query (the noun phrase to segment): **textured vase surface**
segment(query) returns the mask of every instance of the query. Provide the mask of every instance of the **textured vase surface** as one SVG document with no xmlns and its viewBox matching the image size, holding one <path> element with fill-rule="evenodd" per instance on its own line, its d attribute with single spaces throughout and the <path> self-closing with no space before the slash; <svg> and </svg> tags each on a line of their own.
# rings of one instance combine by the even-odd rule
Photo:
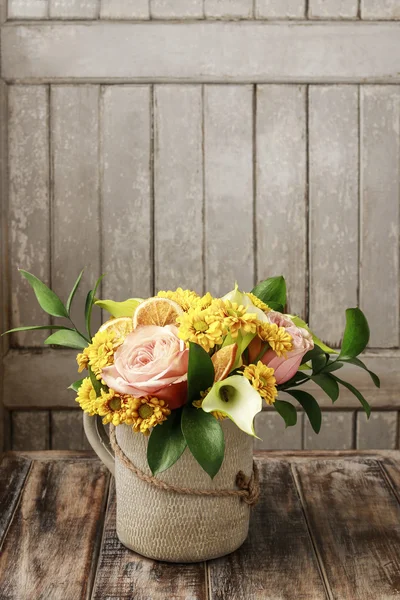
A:
<svg viewBox="0 0 400 600">
<path fill-rule="evenodd" d="M 183 495 L 161 489 L 140 479 L 133 473 L 116 457 L 115 471 L 117 499 L 117 533 L 120 540 L 127 547 L 149 558 L 173 562 L 193 562 L 206 560 L 225 555 L 237 549 L 247 537 L 249 525 L 250 507 L 239 497 L 220 497 Z M 238 429 L 234 423 L 227 419 L 221 422 L 225 438 L 225 457 L 220 470 L 213 481 L 198 464 L 188 449 L 172 467 L 156 477 L 170 484 L 202 490 L 219 489 L 237 489 L 235 482 L 237 473 L 241 470 L 249 477 L 252 473 L 253 453 L 253 439 Z M 144 435 L 135 434 L 129 426 L 121 425 L 116 428 L 117 442 L 132 463 L 142 471 L 151 475 L 146 458 L 148 439 Z"/>
</svg>

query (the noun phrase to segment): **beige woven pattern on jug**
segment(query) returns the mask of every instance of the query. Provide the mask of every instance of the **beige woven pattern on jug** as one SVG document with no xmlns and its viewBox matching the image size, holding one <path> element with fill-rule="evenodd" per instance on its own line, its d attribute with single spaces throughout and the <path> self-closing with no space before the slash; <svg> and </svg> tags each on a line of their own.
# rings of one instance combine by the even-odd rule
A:
<svg viewBox="0 0 400 600">
<path fill-rule="evenodd" d="M 122 543 L 141 554 L 155 559 L 176 562 L 192 562 L 214 558 L 231 552 L 240 546 L 247 537 L 250 511 L 249 506 L 238 497 L 225 497 L 182 495 L 161 489 L 140 479 L 116 457 L 117 519 L 117 532 Z M 221 489 L 236 489 L 235 482 L 238 471 L 243 471 L 247 477 L 251 477 L 253 460 L 253 441 L 251 437 L 243 433 L 229 419 L 222 422 L 226 442 L 225 458 L 221 469 L 213 481 L 200 467 L 187 449 L 176 464 L 158 477 L 169 484 L 198 490 Z M 129 426 L 121 425 L 116 430 L 118 444 L 133 464 L 144 473 L 151 475 L 146 456 L 148 439 L 139 434 L 134 434 Z"/>
</svg>

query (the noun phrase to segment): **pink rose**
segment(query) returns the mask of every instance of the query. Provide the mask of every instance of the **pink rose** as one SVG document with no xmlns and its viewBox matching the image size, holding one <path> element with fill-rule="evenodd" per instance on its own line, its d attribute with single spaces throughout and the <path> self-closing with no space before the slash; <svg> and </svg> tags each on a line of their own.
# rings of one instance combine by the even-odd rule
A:
<svg viewBox="0 0 400 600">
<path fill-rule="evenodd" d="M 114 365 L 102 369 L 102 377 L 107 385 L 112 389 L 120 393 L 140 397 L 153 395 L 166 401 L 171 409 L 175 409 L 181 406 L 186 402 L 187 390 L 187 376 L 189 351 L 183 341 L 178 338 L 178 329 L 171 324 L 164 327 L 154 326 L 140 326 L 127 336 L 124 342 L 117 350 L 114 357 Z"/>
</svg>

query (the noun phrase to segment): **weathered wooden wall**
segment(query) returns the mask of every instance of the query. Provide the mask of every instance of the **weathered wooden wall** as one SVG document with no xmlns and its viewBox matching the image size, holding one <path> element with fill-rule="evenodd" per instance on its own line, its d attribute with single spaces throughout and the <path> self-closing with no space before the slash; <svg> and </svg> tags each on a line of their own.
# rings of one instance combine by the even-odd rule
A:
<svg viewBox="0 0 400 600">
<path fill-rule="evenodd" d="M 304 422 L 285 433 L 277 415 L 268 411 L 258 419 L 259 448 L 307 448 L 396 447 L 399 443 L 399 205 L 400 183 L 400 27 L 400 0 L 284 0 L 10 0 L 2 5 L 0 106 L 1 126 L 0 156 L 2 204 L 2 329 L 23 324 L 47 324 L 28 285 L 18 275 L 17 266 L 33 271 L 65 298 L 82 265 L 87 267 L 83 289 L 100 273 L 107 273 L 100 295 L 120 300 L 180 285 L 221 294 L 232 288 L 235 280 L 246 289 L 265 276 L 284 273 L 289 285 L 289 310 L 301 314 L 328 343 L 339 344 L 345 307 L 359 304 L 369 317 L 372 333 L 366 362 L 383 377 L 382 390 L 371 388 L 367 375 L 350 373 L 376 409 L 368 426 L 353 397 L 345 392 L 333 410 L 323 397 L 324 427 L 318 439 Z M 80 415 L 68 386 L 76 377 L 73 351 L 42 349 L 44 334 L 27 332 L 3 341 L 3 409 L 0 420 L 6 445 L 19 449 L 64 448 L 79 449 L 85 446 Z M 76 322 L 80 323 L 84 291 L 77 295 Z"/>
</svg>

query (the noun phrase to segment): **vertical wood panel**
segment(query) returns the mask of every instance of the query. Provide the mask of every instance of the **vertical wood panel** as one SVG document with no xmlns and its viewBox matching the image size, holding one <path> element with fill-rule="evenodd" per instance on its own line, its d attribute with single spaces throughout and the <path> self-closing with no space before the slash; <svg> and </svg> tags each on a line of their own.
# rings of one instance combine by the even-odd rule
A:
<svg viewBox="0 0 400 600">
<path fill-rule="evenodd" d="M 255 0 L 255 4 L 256 18 L 263 19 L 301 19 L 305 17 L 305 0 Z"/>
<path fill-rule="evenodd" d="M 326 18 L 339 19 L 353 19 L 358 17 L 358 0 L 310 0 L 309 5 L 308 14 L 309 18 L 313 18 L 322 19 Z"/>
<path fill-rule="evenodd" d="M 98 18 L 99 10 L 99 0 L 49 0 L 49 10 L 50 18 L 55 19 L 94 19 Z"/>
<path fill-rule="evenodd" d="M 205 102 L 204 108 L 205 114 L 205 221 L 206 289 L 217 295 L 224 294 L 233 289 L 236 279 L 241 288 L 247 290 L 251 289 L 254 281 L 253 196 L 253 129 L 252 119 L 253 101 L 253 86 L 221 85 L 209 85 L 204 88 Z"/>
<path fill-rule="evenodd" d="M 400 19 L 400 5 L 399 0 L 360 0 L 361 4 L 361 19 L 380 19 L 391 20 Z"/>
<path fill-rule="evenodd" d="M 155 133 L 154 151 L 155 187 L 155 283 L 156 291 L 163 289 L 173 289 L 179 286 L 191 288 L 201 292 L 203 287 L 203 270 L 202 259 L 203 229 L 202 225 L 203 193 L 202 124 L 202 93 L 201 86 L 160 85 L 155 87 L 154 105 Z"/>
<path fill-rule="evenodd" d="M 149 19 L 149 0 L 101 0 L 100 9 L 100 19 Z"/>
<path fill-rule="evenodd" d="M 87 446 L 85 442 L 86 438 L 83 428 L 83 411 L 79 410 L 51 411 L 51 426 L 50 424 L 51 435 L 50 446 L 52 450 L 84 450 Z"/>
<path fill-rule="evenodd" d="M 203 0 L 191 0 L 190 2 L 187 0 L 150 0 L 151 12 L 151 17 L 154 18 L 164 19 L 185 18 L 203 18 L 204 15 L 203 10 Z"/>
<path fill-rule="evenodd" d="M 101 246 L 99 216 L 99 128 L 98 123 L 99 87 L 94 85 L 52 86 L 51 93 L 52 152 L 54 188 L 53 211 L 53 251 L 52 280 L 53 288 L 62 298 L 66 299 L 81 268 L 85 267 L 85 272 L 80 288 L 76 294 L 72 311 L 72 318 L 78 328 L 84 331 L 84 319 L 83 314 L 86 295 L 100 274 L 100 252 Z M 99 311 L 94 309 L 92 318 L 93 330 L 100 325 Z"/>
<path fill-rule="evenodd" d="M 296 426 L 286 428 L 285 424 L 281 416 L 276 412 L 268 410 L 269 411 L 263 411 L 256 416 L 255 423 L 255 428 L 257 436 L 262 439 L 254 439 L 254 446 L 255 450 L 298 450 L 302 449 L 302 433 L 303 414 L 299 411 L 297 415 L 298 421 Z"/>
<path fill-rule="evenodd" d="M 399 342 L 399 205 L 400 181 L 400 86 L 361 86 L 361 254 L 360 277 L 360 305 L 369 320 L 371 331 L 370 346 L 375 347 L 386 347 L 397 346 Z"/>
<path fill-rule="evenodd" d="M 310 251 L 310 325 L 317 335 L 330 344 L 338 345 L 345 325 L 345 308 L 357 305 L 358 271 L 358 137 L 358 86 L 311 86 L 309 92 L 309 139 Z"/>
<path fill-rule="evenodd" d="M 397 445 L 398 412 L 394 411 L 373 411 L 369 420 L 364 412 L 361 411 L 357 413 L 357 428 L 356 445 L 357 449 L 395 449 Z"/>
<path fill-rule="evenodd" d="M 45 450 L 49 449 L 49 411 L 12 411 L 12 450 L 19 451 Z"/>
<path fill-rule="evenodd" d="M 256 136 L 257 184 L 256 214 L 258 281 L 270 276 L 283 274 L 287 280 L 289 291 L 289 310 L 304 316 L 306 311 L 305 301 L 306 297 L 306 119 L 305 86 L 265 85 L 257 87 L 257 119 Z"/>
<path fill-rule="evenodd" d="M 322 424 L 320 433 L 316 434 L 313 430 L 307 417 L 304 418 L 304 449 L 311 450 L 348 450 L 353 448 L 353 425 L 355 416 L 353 412 L 345 412 L 336 411 L 332 412 L 322 412 Z"/>
<path fill-rule="evenodd" d="M 253 0 L 204 0 L 205 16 L 209 18 L 224 18 L 228 19 L 237 18 L 250 19 L 253 15 Z"/>
<path fill-rule="evenodd" d="M 8 0 L 7 19 L 16 19 L 20 18 L 27 19 L 46 19 L 48 16 L 48 0 Z"/>
<path fill-rule="evenodd" d="M 9 212 L 11 319 L 11 326 L 48 324 L 49 320 L 37 303 L 33 291 L 16 269 L 21 268 L 31 272 L 49 285 L 50 263 L 49 199 L 48 92 L 47 86 L 17 86 L 9 86 Z M 46 332 L 29 332 L 13 335 L 12 343 L 16 345 L 40 346 L 46 336 Z"/>
<path fill-rule="evenodd" d="M 7 86 L 4 81 L 0 81 L 0 196 L 1 200 L 0 219 L 0 270 L 2 274 L 0 278 L 0 328 L 2 332 L 6 331 L 9 327 L 9 308 L 10 304 L 9 291 L 10 280 L 9 275 L 10 269 L 8 252 L 9 242 L 9 228 L 8 213 L 9 209 L 8 180 L 8 113 Z M 6 418 L 6 412 L 4 409 L 3 397 L 4 391 L 1 385 L 0 390 L 0 453 L 7 447 L 6 436 L 7 431 Z M 4 382 L 4 368 L 3 357 L 9 349 L 9 336 L 2 336 L 0 339 L 0 380 Z"/>
<path fill-rule="evenodd" d="M 102 89 L 102 172 L 102 239 L 103 271 L 106 275 L 103 284 L 103 297 L 119 300 L 124 300 L 131 297 L 149 297 L 152 292 L 151 237 L 151 182 L 150 178 L 151 102 L 150 86 L 109 86 Z"/>
</svg>

